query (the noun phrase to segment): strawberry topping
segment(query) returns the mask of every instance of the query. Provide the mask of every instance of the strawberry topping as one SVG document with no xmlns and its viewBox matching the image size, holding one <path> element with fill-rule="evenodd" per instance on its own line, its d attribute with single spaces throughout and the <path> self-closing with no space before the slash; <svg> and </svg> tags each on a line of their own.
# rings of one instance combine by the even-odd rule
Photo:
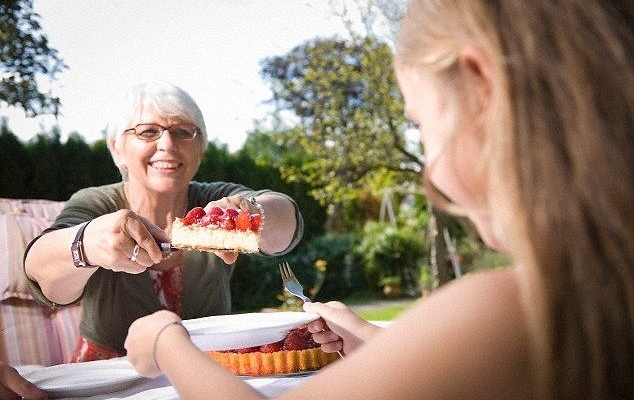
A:
<svg viewBox="0 0 634 400">
<path fill-rule="evenodd" d="M 259 214 L 251 214 L 250 218 L 251 222 L 251 229 L 252 231 L 257 233 L 260 229 L 260 228 L 262 221 L 262 216 Z"/>
<path fill-rule="evenodd" d="M 284 340 L 277 342 L 264 345 L 260 346 L 259 351 L 265 353 L 271 353 L 276 352 L 282 350 Z"/>
<path fill-rule="evenodd" d="M 239 213 L 235 219 L 235 223 L 236 229 L 243 231 L 250 229 L 251 225 L 251 220 L 250 213 L 244 210 L 239 212 Z"/>
<path fill-rule="evenodd" d="M 202 207 L 196 207 L 192 209 L 191 209 L 184 218 L 184 222 L 186 225 L 190 225 L 197 222 L 203 217 L 204 217 L 206 213 Z"/>
<path fill-rule="evenodd" d="M 236 230 L 245 231 L 250 230 L 256 233 L 260 230 L 262 223 L 262 214 L 250 214 L 247 210 L 224 209 L 220 207 L 212 207 L 207 214 L 202 207 L 195 207 L 186 214 L 182 221 L 184 225 L 188 225 L 199 224 L 205 226 L 214 226 L 229 230 Z"/>
<path fill-rule="evenodd" d="M 276 342 L 255 347 L 251 347 L 229 350 L 226 352 L 245 353 L 257 352 L 270 353 L 285 350 L 302 350 L 319 347 L 319 345 L 312 339 L 312 335 L 305 326 L 304 327 L 296 328 L 290 331 L 283 340 Z"/>
<path fill-rule="evenodd" d="M 290 331 L 284 340 L 284 350 L 300 350 L 315 347 L 315 343 L 312 339 L 312 335 L 306 327 L 302 327 Z"/>
</svg>

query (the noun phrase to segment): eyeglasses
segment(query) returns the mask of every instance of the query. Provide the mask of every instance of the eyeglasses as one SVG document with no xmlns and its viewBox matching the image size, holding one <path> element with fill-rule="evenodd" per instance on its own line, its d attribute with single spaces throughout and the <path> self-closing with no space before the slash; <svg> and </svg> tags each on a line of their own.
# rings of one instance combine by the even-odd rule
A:
<svg viewBox="0 0 634 400">
<path fill-rule="evenodd" d="M 193 140 L 199 132 L 199 128 L 192 124 L 176 124 L 169 127 L 164 127 L 157 124 L 139 124 L 132 128 L 126 129 L 124 133 L 134 133 L 138 139 L 148 142 L 157 141 L 165 131 L 169 131 L 174 138 L 182 140 Z"/>
</svg>

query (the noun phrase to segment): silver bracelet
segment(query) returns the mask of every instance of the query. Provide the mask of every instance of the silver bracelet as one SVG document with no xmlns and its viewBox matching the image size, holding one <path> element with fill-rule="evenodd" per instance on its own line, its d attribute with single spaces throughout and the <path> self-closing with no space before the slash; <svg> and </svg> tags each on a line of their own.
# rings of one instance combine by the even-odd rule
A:
<svg viewBox="0 0 634 400">
<path fill-rule="evenodd" d="M 184 327 L 181 321 L 172 321 L 161 328 L 156 335 L 153 343 L 152 352 L 152 358 L 155 366 L 158 371 L 160 372 L 161 370 L 158 364 L 156 357 L 156 352 L 158 340 L 160 336 L 166 328 L 167 328 L 173 325 L 180 325 L 188 334 L 189 336 L 189 331 Z"/>
</svg>

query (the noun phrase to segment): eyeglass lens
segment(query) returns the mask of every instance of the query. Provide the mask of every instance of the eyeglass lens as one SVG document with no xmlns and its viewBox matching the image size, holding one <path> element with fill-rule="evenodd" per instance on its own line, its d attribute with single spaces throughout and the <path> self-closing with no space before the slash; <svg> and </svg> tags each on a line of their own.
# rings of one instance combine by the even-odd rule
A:
<svg viewBox="0 0 634 400">
<path fill-rule="evenodd" d="M 171 135 L 175 137 L 175 138 L 188 140 L 192 139 L 196 136 L 197 132 L 196 126 L 189 124 L 180 124 L 165 128 L 159 125 L 151 124 L 139 124 L 134 129 L 135 133 L 140 139 L 149 141 L 158 140 L 162 135 L 165 130 L 169 131 Z"/>
</svg>

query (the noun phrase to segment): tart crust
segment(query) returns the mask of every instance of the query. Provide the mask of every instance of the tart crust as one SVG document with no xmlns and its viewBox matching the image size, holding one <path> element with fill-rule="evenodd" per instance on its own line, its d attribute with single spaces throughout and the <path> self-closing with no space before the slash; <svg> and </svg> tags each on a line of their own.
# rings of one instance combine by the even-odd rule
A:
<svg viewBox="0 0 634 400">
<path fill-rule="evenodd" d="M 270 353 L 257 351 L 246 353 L 240 353 L 228 351 L 208 351 L 204 353 L 222 366 L 238 375 L 253 376 L 285 375 L 289 374 L 306 372 L 318 370 L 338 359 L 337 353 L 325 353 L 319 348 L 312 348 L 301 350 L 282 350 Z"/>
</svg>

